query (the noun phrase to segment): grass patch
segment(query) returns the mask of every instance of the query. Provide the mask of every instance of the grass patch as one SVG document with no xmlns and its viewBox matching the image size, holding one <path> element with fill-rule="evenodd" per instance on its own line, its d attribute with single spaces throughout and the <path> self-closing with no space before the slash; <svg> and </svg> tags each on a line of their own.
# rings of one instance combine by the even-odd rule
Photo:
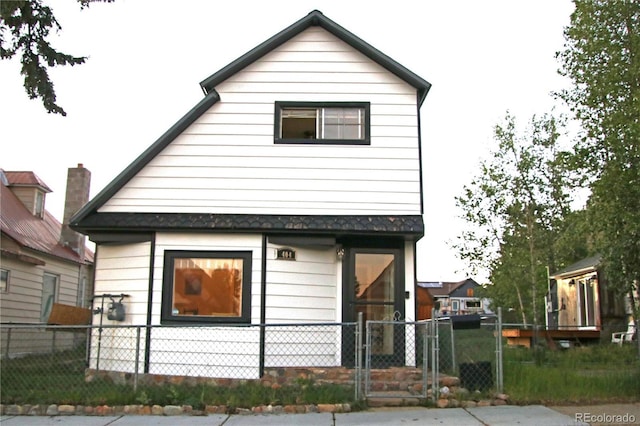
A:
<svg viewBox="0 0 640 426">
<path fill-rule="evenodd" d="M 249 382 L 232 387 L 224 387 L 207 385 L 191 386 L 187 385 L 141 386 L 135 392 L 132 386 L 116 384 L 106 379 L 96 379 L 90 382 L 85 382 L 85 371 L 84 348 L 75 350 L 43 355 L 32 355 L 20 358 L 1 360 L 0 385 L 2 390 L 0 400 L 4 404 L 63 404 L 95 406 L 100 405 L 129 405 L 133 404 L 152 405 L 191 405 L 196 409 L 201 409 L 208 405 L 226 405 L 230 407 L 250 407 L 262 405 L 341 403 L 353 402 L 354 392 L 353 387 L 329 384 L 319 385 L 308 380 L 299 380 L 294 384 L 275 388 L 264 386 L 258 382 Z"/>
<path fill-rule="evenodd" d="M 13 359 L 3 359 L 0 365 L 0 400 L 4 405 L 21 404 L 124 405 L 138 404 L 147 405 L 192 405 L 196 410 L 208 405 L 225 405 L 231 408 L 265 405 L 353 403 L 354 388 L 340 385 L 319 384 L 309 380 L 299 380 L 292 384 L 273 388 L 251 381 L 233 387 L 176 385 L 140 386 L 135 392 L 131 386 L 117 384 L 107 379 L 95 379 L 89 383 L 85 381 L 85 352 L 83 347 L 75 350 L 43 355 L 34 355 Z M 504 389 L 514 403 L 568 404 L 637 401 L 640 394 L 640 362 L 635 345 L 622 346 L 604 344 L 557 351 L 541 349 L 535 351 L 522 348 L 504 348 Z M 456 363 L 483 360 L 495 355 L 487 343 L 492 341 L 485 336 L 459 334 L 456 340 Z"/>
<path fill-rule="evenodd" d="M 309 381 L 302 381 L 295 384 L 280 387 L 276 389 L 264 386 L 258 382 L 249 382 L 233 387 L 225 387 L 204 385 L 196 386 L 154 386 L 141 388 L 136 395 L 136 403 L 147 405 L 155 404 L 162 405 L 170 404 L 175 405 L 187 404 L 197 409 L 201 409 L 208 405 L 225 405 L 231 408 L 238 407 L 252 407 L 262 405 L 312 404 L 329 403 L 353 402 L 354 388 L 330 384 L 316 385 Z"/>
<path fill-rule="evenodd" d="M 544 349 L 532 350 L 521 348 L 505 348 L 503 361 L 504 369 L 504 388 L 514 402 L 524 404 L 534 403 L 551 404 L 595 403 L 608 402 L 636 401 L 640 392 L 640 361 L 635 347 L 603 344 L 583 347 L 577 347 L 562 351 L 549 351 Z"/>
</svg>

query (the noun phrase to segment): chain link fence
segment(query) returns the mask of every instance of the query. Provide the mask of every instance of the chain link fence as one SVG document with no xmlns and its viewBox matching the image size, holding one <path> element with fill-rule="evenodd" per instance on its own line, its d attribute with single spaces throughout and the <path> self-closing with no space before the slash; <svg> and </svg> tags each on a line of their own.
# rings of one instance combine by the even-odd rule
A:
<svg viewBox="0 0 640 426">
<path fill-rule="evenodd" d="M 434 359 L 430 355 L 429 349 L 433 344 L 434 337 L 430 325 L 424 322 L 380 321 L 366 321 L 365 334 L 366 338 L 364 372 L 364 396 L 368 398 L 410 398 L 427 399 L 430 386 L 434 381 L 429 382 L 429 362 Z"/>
<path fill-rule="evenodd" d="M 99 404 L 119 393 L 123 401 L 141 399 L 140 392 L 151 393 L 150 388 L 179 386 L 235 388 L 252 383 L 261 388 L 272 390 L 287 386 L 300 388 L 329 383 L 341 386 L 348 392 L 347 400 L 357 399 L 361 374 L 361 364 L 356 356 L 356 323 L 333 324 L 287 324 L 207 327 L 137 326 L 67 326 L 2 324 L 0 328 L 2 355 L 1 371 L 2 403 L 58 403 Z M 351 367 L 345 369 L 345 360 Z"/>
<path fill-rule="evenodd" d="M 460 386 L 470 392 L 503 392 L 503 384 L 502 352 L 504 345 L 502 336 L 500 316 L 461 315 L 442 318 L 436 318 L 433 322 L 437 336 L 438 348 L 438 374 L 458 377 L 460 381 Z"/>
<path fill-rule="evenodd" d="M 502 345 L 499 320 L 483 320 L 475 330 L 456 326 L 456 321 L 438 319 L 421 322 L 386 321 L 366 321 L 352 323 L 247 325 L 243 326 L 65 326 L 0 324 L 2 404 L 64 403 L 99 405 L 112 400 L 126 405 L 136 401 L 144 404 L 161 399 L 183 403 L 190 400 L 201 406 L 208 401 L 224 401 L 227 390 L 249 386 L 241 400 L 304 401 L 307 394 L 321 385 L 334 386 L 332 399 L 355 401 L 375 397 L 438 399 L 443 376 L 460 376 L 460 386 L 472 392 L 502 391 Z M 290 388 L 290 395 L 283 395 L 279 388 Z M 164 392 L 165 397 L 159 398 L 156 392 Z M 179 388 L 183 395 L 172 394 Z"/>
</svg>

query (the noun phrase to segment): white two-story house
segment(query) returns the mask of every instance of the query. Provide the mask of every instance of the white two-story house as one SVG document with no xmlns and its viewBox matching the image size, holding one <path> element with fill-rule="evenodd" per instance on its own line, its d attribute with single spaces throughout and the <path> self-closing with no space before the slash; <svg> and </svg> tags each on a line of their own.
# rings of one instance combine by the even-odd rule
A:
<svg viewBox="0 0 640 426">
<path fill-rule="evenodd" d="M 312 12 L 201 82 L 205 97 L 125 169 L 72 219 L 72 226 L 97 244 L 95 294 L 125 294 L 126 316 L 119 324 L 145 324 L 155 326 L 207 326 L 223 339 L 237 326 L 283 323 L 338 323 L 355 321 L 361 311 L 368 320 L 415 319 L 416 243 L 424 234 L 421 170 L 420 109 L 431 84 L 317 11 Z M 233 374 L 257 378 L 269 360 L 268 337 L 258 332 L 244 343 L 255 349 L 255 358 Z M 353 340 L 348 339 L 328 353 L 321 365 L 348 365 L 353 362 Z M 386 327 L 385 346 L 375 355 L 382 360 L 403 351 L 405 335 Z M 145 372 L 160 371 L 154 362 L 154 328 L 142 346 Z M 223 370 L 197 370 L 176 366 L 168 372 L 178 374 L 221 375 Z M 103 339 L 103 354 L 109 351 Z"/>
</svg>

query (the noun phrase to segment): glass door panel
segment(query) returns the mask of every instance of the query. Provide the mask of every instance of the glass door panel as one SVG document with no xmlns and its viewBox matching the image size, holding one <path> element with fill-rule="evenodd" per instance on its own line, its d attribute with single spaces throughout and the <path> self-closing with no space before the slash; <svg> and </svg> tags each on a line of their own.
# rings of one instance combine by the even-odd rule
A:
<svg viewBox="0 0 640 426">
<path fill-rule="evenodd" d="M 394 328 L 393 324 L 374 324 L 371 330 L 371 349 L 373 355 L 393 355 L 394 349 Z M 361 305 L 356 307 L 357 312 L 363 312 L 364 321 L 370 320 L 375 321 L 382 321 L 393 316 L 394 311 L 393 306 L 383 305 Z"/>
<path fill-rule="evenodd" d="M 356 303 L 393 303 L 394 299 L 394 258 L 393 254 L 385 254 L 355 253 L 355 295 Z M 381 320 L 385 318 L 377 318 Z"/>
<path fill-rule="evenodd" d="M 404 318 L 404 290 L 402 264 L 402 251 L 398 249 L 370 248 L 350 248 L 346 257 L 347 262 L 344 266 L 345 280 L 345 295 L 344 317 L 346 321 L 356 321 L 359 313 L 363 314 L 364 321 L 388 321 L 389 323 L 373 324 L 370 330 L 372 362 L 378 368 L 394 365 L 401 365 L 404 361 L 404 328 L 394 325 L 393 321 Z M 364 343 L 368 337 L 364 335 Z"/>
</svg>

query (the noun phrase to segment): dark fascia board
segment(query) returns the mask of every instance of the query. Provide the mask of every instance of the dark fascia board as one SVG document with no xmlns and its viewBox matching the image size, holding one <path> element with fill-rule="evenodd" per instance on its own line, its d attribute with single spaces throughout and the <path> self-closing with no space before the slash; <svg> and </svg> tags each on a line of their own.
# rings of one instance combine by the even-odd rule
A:
<svg viewBox="0 0 640 426">
<path fill-rule="evenodd" d="M 133 243 L 148 242 L 152 241 L 153 237 L 153 233 L 135 233 L 127 232 L 123 233 L 113 232 L 98 232 L 91 234 L 91 241 L 101 244 L 124 244 Z"/>
<path fill-rule="evenodd" d="M 321 236 L 311 235 L 305 236 L 289 235 L 283 234 L 285 235 L 268 235 L 268 240 L 271 244 L 283 246 L 319 248 L 328 248 L 336 246 L 336 238 L 333 236 Z"/>
<path fill-rule="evenodd" d="M 418 90 L 418 105 L 421 106 L 430 88 L 431 84 L 377 49 L 328 18 L 320 11 L 314 10 L 306 16 L 272 37 L 202 81 L 200 85 L 206 94 L 214 90 L 216 85 L 224 81 L 241 70 L 311 26 L 319 26 L 331 33 L 385 68 Z"/>
<path fill-rule="evenodd" d="M 141 170 L 157 155 L 190 125 L 213 105 L 220 100 L 219 94 L 215 91 L 211 91 L 186 114 L 148 148 L 97 195 L 74 215 L 70 220 L 70 226 L 72 229 L 91 213 L 96 211 L 106 202 L 134 176 Z"/>
</svg>

